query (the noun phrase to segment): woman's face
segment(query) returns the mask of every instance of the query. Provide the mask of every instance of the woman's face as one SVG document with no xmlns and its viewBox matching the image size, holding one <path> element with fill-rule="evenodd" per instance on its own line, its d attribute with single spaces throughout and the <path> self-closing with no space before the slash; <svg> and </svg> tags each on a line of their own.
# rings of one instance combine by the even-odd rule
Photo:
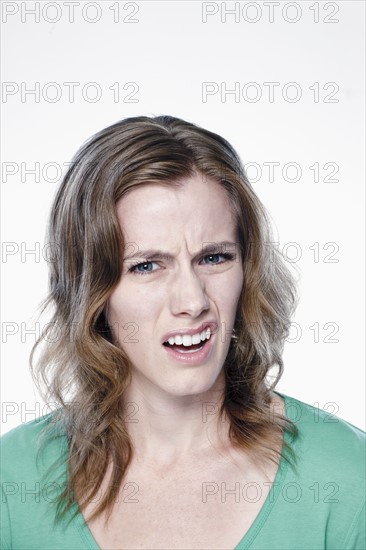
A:
<svg viewBox="0 0 366 550">
<path fill-rule="evenodd" d="M 163 391 L 176 396 L 192 395 L 210 390 L 220 374 L 229 348 L 243 277 L 239 245 L 236 241 L 236 227 L 226 190 L 216 182 L 197 175 L 183 180 L 184 184 L 181 188 L 168 187 L 157 183 L 145 184 L 133 189 L 117 203 L 117 214 L 125 242 L 125 248 L 122 275 L 107 304 L 107 317 L 114 336 L 133 364 L 132 382 L 145 389 Z M 197 337 L 193 337 L 193 346 L 182 345 L 175 338 L 173 347 L 163 343 L 176 334 L 193 330 L 193 334 L 206 333 L 206 323 L 211 323 L 211 336 L 204 344 L 201 351 L 195 351 L 203 343 L 195 344 Z M 192 344 L 191 340 L 182 336 L 184 344 Z M 160 253 L 145 253 L 154 250 Z"/>
</svg>

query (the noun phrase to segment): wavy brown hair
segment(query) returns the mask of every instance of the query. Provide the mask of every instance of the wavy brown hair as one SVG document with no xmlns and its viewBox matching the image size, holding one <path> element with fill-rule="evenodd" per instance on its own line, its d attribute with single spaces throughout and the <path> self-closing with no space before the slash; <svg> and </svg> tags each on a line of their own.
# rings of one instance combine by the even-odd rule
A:
<svg viewBox="0 0 366 550">
<path fill-rule="evenodd" d="M 98 492 L 110 461 L 113 466 L 110 486 L 92 514 L 91 519 L 104 512 L 109 519 L 115 497 L 130 464 L 133 452 L 121 404 L 121 396 L 130 383 L 132 366 L 122 348 L 115 343 L 105 314 L 106 304 L 121 276 L 124 241 L 116 213 L 116 204 L 127 191 L 144 183 L 155 182 L 170 186 L 183 185 L 182 179 L 198 174 L 221 184 L 227 191 L 237 223 L 237 238 L 240 246 L 244 277 L 234 328 L 236 336 L 232 339 L 224 365 L 225 389 L 219 415 L 220 421 L 224 415 L 229 423 L 229 437 L 232 444 L 254 455 L 258 460 L 267 459 L 278 462 L 282 451 L 285 460 L 295 466 L 296 456 L 292 448 L 283 438 L 286 431 L 294 441 L 298 434 L 295 423 L 270 409 L 270 394 L 283 373 L 282 351 L 297 301 L 295 280 L 273 242 L 268 215 L 249 182 L 237 153 L 225 139 L 192 123 L 170 116 L 142 116 L 124 119 L 96 134 L 83 145 L 74 158 L 54 198 L 47 229 L 48 250 L 53 251 L 49 261 L 49 294 L 42 303 L 41 313 L 51 304 L 54 309 L 52 319 L 32 349 L 30 359 L 32 374 L 44 401 L 58 404 L 49 426 L 48 441 L 60 436 L 68 442 L 58 463 L 67 465 L 67 480 L 56 501 L 55 521 L 64 518 L 73 506 L 82 510 Z M 44 345 L 35 366 L 34 354 L 41 341 Z M 273 383 L 269 383 L 269 372 L 272 367 L 278 368 Z"/>
</svg>

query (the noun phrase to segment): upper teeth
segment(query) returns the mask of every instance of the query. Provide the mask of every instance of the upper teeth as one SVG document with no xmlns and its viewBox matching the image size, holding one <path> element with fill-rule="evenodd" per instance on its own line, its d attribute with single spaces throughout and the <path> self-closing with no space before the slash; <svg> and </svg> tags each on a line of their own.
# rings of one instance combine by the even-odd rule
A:
<svg viewBox="0 0 366 550">
<path fill-rule="evenodd" d="M 189 335 L 178 335 L 170 337 L 168 341 L 170 345 L 174 345 L 174 344 L 178 345 L 189 346 L 198 344 L 202 341 L 208 340 L 211 335 L 211 330 L 208 326 L 208 328 L 200 333 L 195 334 L 191 336 Z"/>
</svg>

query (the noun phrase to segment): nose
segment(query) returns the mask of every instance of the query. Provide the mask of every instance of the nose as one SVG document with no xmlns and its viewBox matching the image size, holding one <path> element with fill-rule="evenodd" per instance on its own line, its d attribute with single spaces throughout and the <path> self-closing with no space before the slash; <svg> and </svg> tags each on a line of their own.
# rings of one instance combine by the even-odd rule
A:
<svg viewBox="0 0 366 550">
<path fill-rule="evenodd" d="M 174 315 L 179 315 L 186 314 L 193 317 L 197 317 L 209 308 L 209 302 L 205 290 L 205 283 L 194 270 L 191 266 L 186 266 L 181 268 L 176 276 L 171 288 L 171 310 Z"/>
</svg>

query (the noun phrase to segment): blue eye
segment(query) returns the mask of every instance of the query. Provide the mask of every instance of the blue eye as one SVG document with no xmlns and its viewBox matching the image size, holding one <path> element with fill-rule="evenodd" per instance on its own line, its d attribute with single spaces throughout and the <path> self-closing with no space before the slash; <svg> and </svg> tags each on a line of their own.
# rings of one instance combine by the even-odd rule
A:
<svg viewBox="0 0 366 550">
<path fill-rule="evenodd" d="M 138 268 L 142 267 L 144 268 L 147 266 L 151 266 L 151 265 L 156 262 L 149 261 L 145 261 L 147 262 L 138 263 L 133 265 L 129 270 L 130 272 L 142 274 L 147 274 L 152 272 L 152 270 L 147 269 L 139 270 Z"/>
<path fill-rule="evenodd" d="M 134 264 L 130 267 L 128 271 L 136 274 L 143 275 L 147 275 L 155 272 L 157 269 L 148 269 L 149 265 L 151 268 L 152 264 L 158 263 L 153 261 L 145 261 Z M 219 261 L 215 261 L 205 262 L 204 261 L 205 265 L 210 265 L 214 266 L 219 265 L 228 261 L 231 261 L 235 259 L 236 255 L 231 253 L 216 253 L 212 254 L 209 254 L 203 257 L 203 260 L 216 258 L 217 259 L 221 257 L 224 260 Z"/>
<path fill-rule="evenodd" d="M 217 254 L 213 254 L 205 256 L 204 258 L 213 258 L 217 257 L 216 258 L 220 256 L 225 257 L 225 255 L 223 254 L 215 253 Z M 209 262 L 207 263 L 212 263 L 214 264 L 219 263 L 223 263 L 221 262 Z"/>
</svg>

